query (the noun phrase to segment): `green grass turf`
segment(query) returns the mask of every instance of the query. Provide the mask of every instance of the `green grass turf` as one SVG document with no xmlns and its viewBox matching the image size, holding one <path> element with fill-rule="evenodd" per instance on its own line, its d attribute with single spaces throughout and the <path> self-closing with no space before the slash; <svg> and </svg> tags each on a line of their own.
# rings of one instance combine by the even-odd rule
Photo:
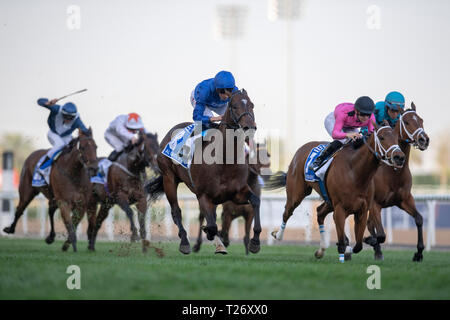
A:
<svg viewBox="0 0 450 320">
<path fill-rule="evenodd" d="M 78 253 L 61 251 L 61 240 L 49 246 L 42 240 L 0 238 L 0 299 L 450 299 L 450 252 L 424 252 L 424 262 L 418 263 L 411 262 L 414 250 L 385 250 L 385 261 L 374 262 L 371 248 L 366 248 L 343 265 L 339 263 L 336 248 L 331 246 L 322 260 L 316 260 L 313 255 L 315 247 L 289 245 L 263 246 L 259 254 L 246 256 L 242 243 L 230 245 L 228 255 L 214 255 L 212 243 L 204 244 L 200 253 L 186 256 L 178 252 L 178 243 L 163 242 L 153 244 L 163 250 L 165 255 L 161 257 L 152 249 L 146 255 L 141 252 L 140 245 L 126 242 L 98 243 L 95 252 L 88 252 L 86 242 L 78 242 Z M 366 272 L 368 265 L 377 264 L 381 269 L 381 290 L 367 290 L 366 281 L 369 276 Z M 65 272 L 69 265 L 78 265 L 81 269 L 81 290 L 68 290 L 65 284 L 69 275 Z"/>
</svg>

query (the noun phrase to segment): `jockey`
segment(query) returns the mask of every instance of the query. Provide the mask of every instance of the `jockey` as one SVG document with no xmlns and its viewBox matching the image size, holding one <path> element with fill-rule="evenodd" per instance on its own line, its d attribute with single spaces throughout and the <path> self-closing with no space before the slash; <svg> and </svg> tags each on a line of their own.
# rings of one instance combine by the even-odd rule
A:
<svg viewBox="0 0 450 320">
<path fill-rule="evenodd" d="M 232 74 L 227 71 L 221 71 L 213 78 L 205 80 L 199 83 L 191 93 L 191 103 L 194 108 L 193 115 L 193 121 L 201 121 L 203 125 L 207 126 L 214 121 L 221 121 L 222 117 L 225 112 L 232 93 L 239 89 L 235 86 L 235 80 Z M 213 111 L 220 116 L 215 117 L 212 112 Z"/>
<path fill-rule="evenodd" d="M 56 105 L 57 99 L 49 100 L 45 98 L 42 98 L 37 101 L 37 104 L 50 110 L 50 114 L 47 121 L 50 129 L 47 135 L 48 139 L 52 146 L 52 148 L 47 152 L 45 160 L 42 163 L 39 169 L 42 169 L 49 166 L 47 163 L 57 151 L 67 145 L 72 139 L 72 132 L 77 129 L 79 129 L 87 134 L 88 130 L 80 119 L 76 106 L 71 102 L 66 103 L 61 107 L 60 105 Z"/>
<path fill-rule="evenodd" d="M 400 113 L 404 108 L 405 103 L 405 99 L 403 95 L 399 92 L 394 91 L 389 93 L 386 97 L 384 101 L 377 102 L 375 106 L 375 116 L 377 124 L 382 125 L 384 120 L 387 120 L 390 126 L 393 128 L 400 117 Z"/>
<path fill-rule="evenodd" d="M 115 118 L 109 125 L 104 135 L 105 139 L 115 150 L 109 155 L 108 159 L 111 161 L 115 161 L 119 155 L 123 150 L 131 141 L 132 145 L 138 141 L 136 134 L 139 130 L 145 130 L 141 117 L 136 113 L 130 113 L 128 114 L 120 115 Z"/>
<path fill-rule="evenodd" d="M 355 140 L 362 137 L 362 136 L 358 129 L 362 127 L 367 127 L 368 133 L 372 133 L 374 129 L 373 123 L 375 119 L 373 114 L 375 106 L 373 101 L 370 97 L 362 96 L 356 100 L 355 104 L 349 103 L 343 103 L 336 106 L 335 111 L 331 113 L 326 117 L 324 122 L 326 130 L 334 140 L 322 152 L 310 165 L 308 169 L 315 171 L 319 168 L 322 162 L 340 148 L 344 144 L 351 140 Z"/>
</svg>

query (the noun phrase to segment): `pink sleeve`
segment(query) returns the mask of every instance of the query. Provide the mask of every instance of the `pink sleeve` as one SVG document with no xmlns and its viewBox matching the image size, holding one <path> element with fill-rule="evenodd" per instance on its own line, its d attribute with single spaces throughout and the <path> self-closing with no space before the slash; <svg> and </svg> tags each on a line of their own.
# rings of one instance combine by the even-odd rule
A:
<svg viewBox="0 0 450 320">
<path fill-rule="evenodd" d="M 374 114 L 372 114 L 369 120 L 369 123 L 367 127 L 368 127 L 368 133 L 372 133 L 374 131 L 374 127 L 373 122 L 376 122 Z"/>
<path fill-rule="evenodd" d="M 335 117 L 335 124 L 332 133 L 332 138 L 335 139 L 342 139 L 346 138 L 346 132 L 345 134 L 342 130 L 344 126 L 344 120 L 346 115 L 342 111 L 338 111 L 336 116 Z"/>
</svg>

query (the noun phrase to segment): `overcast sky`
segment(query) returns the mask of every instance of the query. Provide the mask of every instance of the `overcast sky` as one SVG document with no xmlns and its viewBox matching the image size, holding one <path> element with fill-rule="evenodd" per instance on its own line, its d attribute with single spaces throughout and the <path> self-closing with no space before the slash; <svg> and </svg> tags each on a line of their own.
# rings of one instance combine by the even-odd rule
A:
<svg viewBox="0 0 450 320">
<path fill-rule="evenodd" d="M 296 126 L 293 142 L 298 147 L 307 141 L 329 139 L 323 125 L 324 118 L 340 102 L 354 102 L 360 95 L 368 95 L 376 101 L 383 100 L 388 91 L 397 90 L 405 94 L 408 106 L 413 100 L 425 122 L 425 128 L 431 138 L 430 150 L 426 151 L 428 160 L 433 156 L 433 143 L 441 132 L 450 128 L 450 1 L 428 0 L 364 1 L 304 0 L 300 18 L 293 25 L 294 114 L 286 115 L 286 23 L 282 21 L 269 21 L 267 14 L 268 1 L 184 0 L 119 1 L 1 0 L 0 5 L 0 85 L 2 104 L 0 108 L 0 134 L 19 131 L 34 140 L 36 147 L 50 147 L 46 137 L 48 111 L 36 105 L 38 97 L 55 98 L 86 87 L 88 91 L 67 100 L 75 103 L 85 124 L 92 127 L 102 156 L 112 151 L 102 137 L 109 123 L 118 114 L 133 112 L 141 114 L 148 130 L 157 132 L 161 138 L 175 124 L 192 119 L 192 108 L 189 102 L 190 93 L 198 82 L 214 76 L 218 71 L 231 68 L 231 44 L 214 35 L 218 4 L 238 4 L 248 7 L 241 38 L 237 43 L 233 72 L 239 88 L 245 88 L 255 104 L 255 115 L 259 129 L 278 131 L 284 137 L 287 117 L 294 117 Z M 73 16 L 67 10 L 72 4 L 80 8 L 80 29 L 70 29 L 67 24 Z M 373 11 L 367 11 L 373 4 L 380 10 L 379 29 L 373 27 Z"/>
</svg>

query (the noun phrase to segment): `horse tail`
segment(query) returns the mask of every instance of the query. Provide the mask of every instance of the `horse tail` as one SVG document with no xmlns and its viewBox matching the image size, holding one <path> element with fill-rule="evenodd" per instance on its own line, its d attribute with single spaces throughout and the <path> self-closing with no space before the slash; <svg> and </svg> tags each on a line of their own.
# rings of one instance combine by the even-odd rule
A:
<svg viewBox="0 0 450 320">
<path fill-rule="evenodd" d="M 155 201 L 164 193 L 163 182 L 163 177 L 164 176 L 160 175 L 151 180 L 145 185 L 145 189 L 147 193 L 148 193 L 150 197 L 150 201 Z"/>
<path fill-rule="evenodd" d="M 278 172 L 270 176 L 267 181 L 265 181 L 263 189 L 266 190 L 274 190 L 285 187 L 286 185 L 287 174 L 286 173 L 282 171 L 278 171 Z"/>
</svg>

